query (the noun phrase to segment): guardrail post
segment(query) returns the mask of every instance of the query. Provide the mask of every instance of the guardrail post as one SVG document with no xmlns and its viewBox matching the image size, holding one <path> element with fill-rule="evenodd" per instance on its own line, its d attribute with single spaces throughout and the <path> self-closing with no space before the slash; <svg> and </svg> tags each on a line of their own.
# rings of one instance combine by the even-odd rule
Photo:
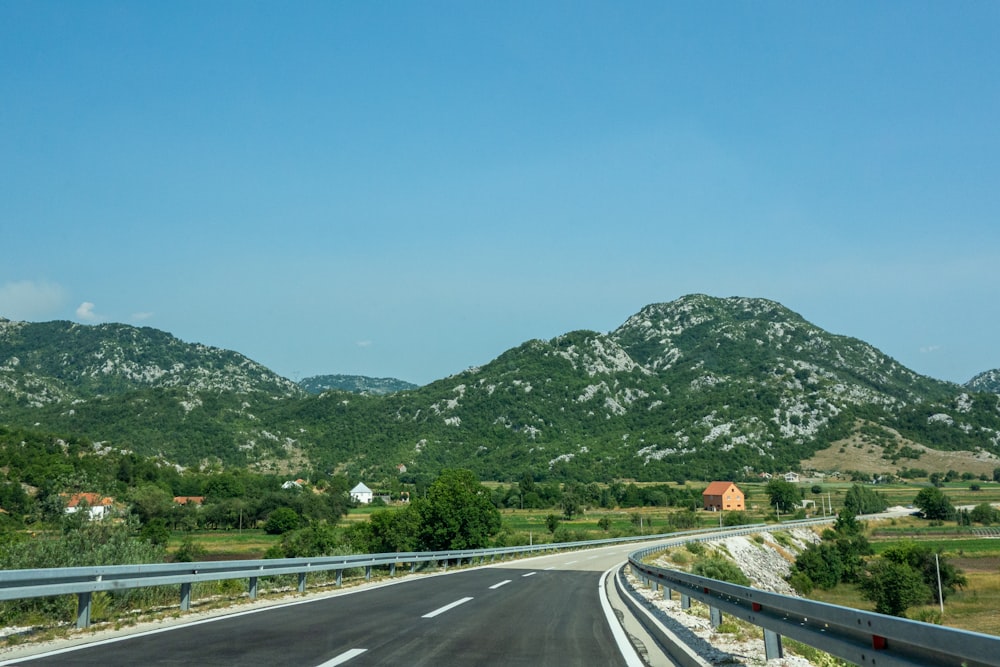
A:
<svg viewBox="0 0 1000 667">
<path fill-rule="evenodd" d="M 765 628 L 763 631 L 765 648 L 765 660 L 768 661 L 775 659 L 783 658 L 783 649 L 780 635 L 772 631 Z"/>
<path fill-rule="evenodd" d="M 82 592 L 78 594 L 78 607 L 76 625 L 78 629 L 88 628 L 90 624 L 92 592 Z"/>
<path fill-rule="evenodd" d="M 685 610 L 691 608 L 691 601 L 689 596 L 681 593 L 681 608 Z"/>
<path fill-rule="evenodd" d="M 305 593 L 306 585 L 306 573 L 301 571 L 298 575 L 298 592 L 301 594 Z"/>
<path fill-rule="evenodd" d="M 181 584 L 180 593 L 180 611 L 190 611 L 191 593 L 192 584 L 189 581 Z"/>
<path fill-rule="evenodd" d="M 366 581 L 371 580 L 372 574 L 372 567 L 373 566 L 369 565 L 365 567 L 365 577 Z"/>
<path fill-rule="evenodd" d="M 343 575 L 343 571 L 342 569 L 338 569 L 337 571 L 336 569 L 336 584 L 337 588 L 342 586 Z"/>
<path fill-rule="evenodd" d="M 663 586 L 663 599 L 668 600 L 672 600 L 673 590 L 667 586 Z"/>
<path fill-rule="evenodd" d="M 445 571 L 447 571 L 448 565 L 448 559 L 446 558 L 441 561 L 440 561 L 443 565 L 444 572 Z"/>
<path fill-rule="evenodd" d="M 396 563 L 394 562 L 390 564 L 390 574 L 389 572 L 390 577 L 391 577 L 395 576 L 396 570 Z"/>
<path fill-rule="evenodd" d="M 418 562 L 415 561 L 411 562 L 410 571 L 412 573 L 414 573 L 416 571 L 417 563 Z"/>
<path fill-rule="evenodd" d="M 710 616 L 710 623 L 713 628 L 718 628 L 722 623 L 722 613 L 720 609 L 709 606 Z"/>
<path fill-rule="evenodd" d="M 258 590 L 258 577 L 250 577 L 248 590 L 249 598 L 252 600 L 256 599 Z"/>
</svg>

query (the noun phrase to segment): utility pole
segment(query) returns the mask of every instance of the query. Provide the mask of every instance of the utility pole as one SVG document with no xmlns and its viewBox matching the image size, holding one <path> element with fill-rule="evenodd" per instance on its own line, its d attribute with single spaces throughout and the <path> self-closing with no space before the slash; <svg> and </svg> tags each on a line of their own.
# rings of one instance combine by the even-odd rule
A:
<svg viewBox="0 0 1000 667">
<path fill-rule="evenodd" d="M 935 559 L 937 578 L 938 592 L 940 607 L 940 611 L 943 618 L 944 611 L 942 590 L 941 575 L 940 570 L 939 557 L 937 553 L 935 553 Z"/>
</svg>

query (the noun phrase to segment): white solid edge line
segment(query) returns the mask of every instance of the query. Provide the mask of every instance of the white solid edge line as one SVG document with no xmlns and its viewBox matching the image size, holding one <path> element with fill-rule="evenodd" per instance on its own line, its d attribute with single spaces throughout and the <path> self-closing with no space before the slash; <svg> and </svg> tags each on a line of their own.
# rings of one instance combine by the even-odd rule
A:
<svg viewBox="0 0 1000 667">
<path fill-rule="evenodd" d="M 422 618 L 432 618 L 436 616 L 452 609 L 473 599 L 473 597 L 466 597 L 439 608 L 422 616 Z"/>
<path fill-rule="evenodd" d="M 534 575 L 538 573 L 535 571 L 533 571 L 522 575 L 522 577 L 529 577 Z"/>
<path fill-rule="evenodd" d="M 326 662 L 320 664 L 318 667 L 334 667 L 343 664 L 367 651 L 367 649 L 356 648 L 345 652 Z"/>
<path fill-rule="evenodd" d="M 602 608 L 613 636 L 628 667 L 645 667 L 643 663 L 614 613 L 606 594 L 605 585 L 608 575 L 622 565 L 619 563 L 603 573 L 600 579 L 598 592 Z"/>
<path fill-rule="evenodd" d="M 494 590 L 512 582 L 512 580 L 507 579 L 509 580 L 504 580 L 493 585 L 489 587 L 490 590 Z"/>
</svg>

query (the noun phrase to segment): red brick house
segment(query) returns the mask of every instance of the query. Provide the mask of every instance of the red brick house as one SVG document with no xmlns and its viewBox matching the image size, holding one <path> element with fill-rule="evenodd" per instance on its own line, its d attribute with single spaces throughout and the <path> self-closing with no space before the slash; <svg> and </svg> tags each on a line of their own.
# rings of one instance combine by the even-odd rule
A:
<svg viewBox="0 0 1000 667">
<path fill-rule="evenodd" d="M 704 509 L 713 511 L 732 510 L 745 510 L 745 502 L 744 493 L 731 481 L 712 481 L 703 493 L 703 503 Z"/>
</svg>

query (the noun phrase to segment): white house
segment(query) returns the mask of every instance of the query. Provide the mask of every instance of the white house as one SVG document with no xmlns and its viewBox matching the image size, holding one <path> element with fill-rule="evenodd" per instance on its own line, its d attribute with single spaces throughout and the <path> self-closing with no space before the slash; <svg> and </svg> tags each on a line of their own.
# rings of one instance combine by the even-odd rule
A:
<svg viewBox="0 0 1000 667">
<path fill-rule="evenodd" d="M 110 515 L 112 509 L 114 504 L 114 499 L 110 497 L 105 497 L 95 493 L 76 493 L 74 494 L 60 494 L 68 500 L 65 509 L 65 514 L 72 514 L 78 512 L 81 508 L 86 508 L 89 518 L 95 520 L 102 519 Z"/>
<path fill-rule="evenodd" d="M 784 475 L 784 481 L 792 483 L 799 483 L 800 479 L 798 474 L 794 472 L 789 472 Z"/>
<path fill-rule="evenodd" d="M 373 498 L 373 491 L 363 483 L 358 483 L 350 492 L 351 499 L 359 503 L 368 504 L 372 502 Z"/>
</svg>

